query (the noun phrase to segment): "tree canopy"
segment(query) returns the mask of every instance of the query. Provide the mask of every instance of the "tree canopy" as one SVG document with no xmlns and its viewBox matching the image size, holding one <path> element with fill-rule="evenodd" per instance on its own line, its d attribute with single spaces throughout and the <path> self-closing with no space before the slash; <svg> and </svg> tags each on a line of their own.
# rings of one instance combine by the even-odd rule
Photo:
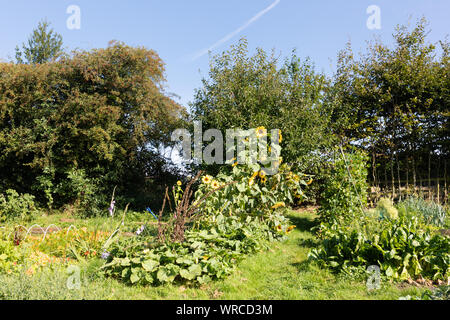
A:
<svg viewBox="0 0 450 320">
<path fill-rule="evenodd" d="M 298 163 L 303 169 L 315 165 L 318 155 L 317 151 L 329 145 L 332 137 L 327 130 L 329 122 L 330 113 L 325 99 L 327 94 L 328 81 L 324 75 L 316 72 L 313 64 L 309 59 L 301 60 L 294 51 L 291 56 L 282 61 L 275 57 L 274 51 L 270 56 L 263 49 L 258 49 L 253 57 L 248 55 L 247 40 L 243 39 L 237 44 L 222 54 L 214 57 L 211 62 L 209 77 L 203 80 L 203 86 L 197 90 L 194 100 L 191 105 L 195 119 L 202 121 L 204 130 L 214 128 L 224 131 L 233 128 L 249 129 L 264 126 L 268 129 L 281 129 L 283 137 L 282 148 L 282 155 L 285 161 Z"/>
<path fill-rule="evenodd" d="M 411 31 L 405 26 L 399 26 L 394 35 L 395 45 L 393 49 L 376 40 L 369 45 L 367 53 L 356 59 L 350 47 L 340 53 L 338 70 L 334 82 L 335 99 L 341 105 L 341 109 L 336 109 L 334 118 L 340 126 L 338 130 L 342 139 L 367 149 L 373 156 L 371 180 L 387 180 L 383 172 L 390 171 L 391 180 L 400 180 L 416 180 L 416 172 L 427 172 L 433 161 L 433 176 L 438 176 L 439 165 L 443 170 L 444 162 L 450 156 L 449 121 L 449 91 L 450 85 L 449 46 L 448 42 L 442 41 L 438 45 L 426 42 L 428 32 L 426 19 L 421 19 Z"/>
<path fill-rule="evenodd" d="M 22 49 L 21 51 L 17 45 L 16 50 L 16 55 L 15 55 L 17 63 L 24 64 L 24 63 L 31 64 L 39 64 L 47 62 L 57 57 L 63 51 L 62 48 L 63 43 L 62 36 L 54 31 L 53 29 L 49 29 L 50 23 L 45 20 L 39 22 L 37 27 L 30 36 L 26 44 L 22 43 Z"/>
<path fill-rule="evenodd" d="M 115 185 L 131 193 L 143 185 L 144 179 L 155 169 L 152 165 L 159 156 L 157 147 L 170 144 L 170 132 L 177 126 L 184 109 L 166 96 L 163 89 L 164 77 L 164 64 L 154 50 L 130 47 L 118 42 L 112 42 L 107 48 L 75 52 L 56 61 L 40 64 L 27 65 L 6 63 L 0 64 L 0 184 L 4 188 L 11 188 L 24 192 L 34 189 L 41 191 L 42 196 L 59 198 L 59 204 L 74 200 L 64 192 L 64 186 L 73 170 L 99 188 L 98 192 L 111 193 Z"/>
</svg>

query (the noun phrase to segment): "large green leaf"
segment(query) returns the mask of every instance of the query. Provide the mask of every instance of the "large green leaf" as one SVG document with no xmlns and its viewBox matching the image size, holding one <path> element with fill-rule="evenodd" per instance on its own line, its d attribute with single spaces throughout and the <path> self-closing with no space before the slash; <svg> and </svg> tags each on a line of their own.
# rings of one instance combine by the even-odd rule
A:
<svg viewBox="0 0 450 320">
<path fill-rule="evenodd" d="M 131 278 L 130 276 L 130 280 L 133 284 L 139 281 L 140 280 L 140 276 L 135 273 L 132 273 Z"/>
<path fill-rule="evenodd" d="M 154 260 L 148 259 L 150 260 L 147 260 L 142 263 L 142 267 L 148 272 L 150 272 L 154 271 L 159 264 L 159 262 Z"/>
</svg>

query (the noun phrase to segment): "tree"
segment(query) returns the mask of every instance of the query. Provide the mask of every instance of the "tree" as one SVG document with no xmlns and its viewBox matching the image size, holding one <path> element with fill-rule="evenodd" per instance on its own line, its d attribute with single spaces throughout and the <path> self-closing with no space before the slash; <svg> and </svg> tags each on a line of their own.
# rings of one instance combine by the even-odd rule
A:
<svg viewBox="0 0 450 320">
<path fill-rule="evenodd" d="M 204 130 L 215 128 L 221 130 L 224 135 L 225 130 L 235 128 L 248 129 L 264 126 L 268 129 L 280 129 L 283 135 L 282 148 L 282 154 L 284 161 L 298 164 L 300 170 L 313 172 L 315 166 L 319 163 L 320 151 L 329 145 L 332 137 L 328 130 L 330 112 L 324 103 L 327 92 L 327 80 L 324 75 L 316 72 L 313 65 L 309 59 L 302 60 L 296 56 L 295 52 L 280 65 L 280 60 L 273 54 L 269 55 L 261 49 L 257 49 L 256 55 L 248 56 L 248 45 L 244 38 L 239 43 L 226 52 L 213 58 L 210 64 L 209 78 L 203 80 L 203 86 L 196 91 L 194 101 L 191 105 L 195 120 L 201 120 Z"/>
<path fill-rule="evenodd" d="M 378 41 L 371 43 L 366 53 L 357 60 L 354 56 L 350 47 L 340 53 L 338 70 L 334 82 L 334 100 L 341 104 L 341 109 L 336 109 L 333 118 L 340 125 L 337 129 L 342 139 L 366 149 L 372 156 L 372 180 L 376 183 L 382 171 L 390 172 L 390 184 L 393 190 L 401 186 L 401 180 L 412 178 L 414 184 L 419 172 L 427 172 L 430 177 L 431 157 L 435 160 L 434 168 L 438 168 L 440 162 L 449 157 L 448 141 L 449 115 L 448 75 L 449 71 L 448 56 L 448 43 L 441 42 L 442 53 L 439 58 L 437 46 L 426 42 L 427 32 L 427 21 L 423 19 L 411 30 L 404 26 L 398 26 L 394 35 L 395 47 L 391 48 Z M 435 169 L 434 176 L 439 175 Z"/>
<path fill-rule="evenodd" d="M 74 186 L 84 186 L 78 194 L 86 194 L 88 188 L 95 191 L 99 199 L 110 195 L 113 189 L 117 185 L 116 195 L 142 194 L 147 176 L 161 171 L 168 162 L 156 151 L 162 146 L 169 146 L 171 132 L 182 125 L 179 120 L 185 110 L 166 95 L 163 89 L 164 81 L 164 64 L 155 51 L 141 47 L 135 48 L 113 41 L 107 48 L 88 51 L 76 51 L 70 56 L 64 56 L 55 63 L 33 64 L 0 63 L 0 189 L 8 187 L 23 193 L 39 192 L 41 197 L 47 196 L 47 202 L 54 199 L 56 206 L 74 202 L 72 190 Z"/>
<path fill-rule="evenodd" d="M 16 55 L 15 55 L 17 63 L 22 64 L 40 64 L 48 62 L 57 57 L 62 51 L 62 44 L 63 46 L 62 36 L 54 31 L 53 29 L 49 29 L 50 23 L 44 20 L 38 23 L 38 25 L 29 38 L 27 44 L 23 43 L 22 46 L 22 52 L 17 45 L 16 48 Z"/>
</svg>

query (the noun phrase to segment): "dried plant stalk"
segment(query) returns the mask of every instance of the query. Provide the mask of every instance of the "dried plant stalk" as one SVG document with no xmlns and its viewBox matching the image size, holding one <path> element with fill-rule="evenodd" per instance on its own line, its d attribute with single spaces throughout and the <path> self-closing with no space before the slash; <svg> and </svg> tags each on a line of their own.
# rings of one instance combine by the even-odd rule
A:
<svg viewBox="0 0 450 320">
<path fill-rule="evenodd" d="M 162 216 L 166 203 L 166 199 L 170 203 L 168 188 L 166 188 L 162 209 L 159 213 L 158 230 L 158 241 L 166 241 L 169 237 L 172 242 L 183 242 L 185 238 L 186 223 L 193 221 L 193 215 L 199 210 L 201 205 L 214 193 L 230 185 L 237 183 L 237 181 L 233 181 L 210 191 L 199 200 L 195 205 L 191 206 L 190 202 L 193 195 L 192 185 L 197 182 L 203 173 L 203 171 L 199 171 L 195 177 L 188 183 L 181 199 L 177 205 L 174 213 L 165 226 L 163 226 L 162 220 Z M 171 229 L 171 234 L 168 238 L 167 234 Z"/>
</svg>

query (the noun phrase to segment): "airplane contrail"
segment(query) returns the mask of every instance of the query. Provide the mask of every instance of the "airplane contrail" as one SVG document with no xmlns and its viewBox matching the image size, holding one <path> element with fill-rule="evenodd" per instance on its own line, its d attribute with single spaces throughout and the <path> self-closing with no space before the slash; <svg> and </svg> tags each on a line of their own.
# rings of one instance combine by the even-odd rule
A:
<svg viewBox="0 0 450 320">
<path fill-rule="evenodd" d="M 201 57 L 227 41 L 244 30 L 274 8 L 279 4 L 281 0 L 276 0 L 269 6 L 263 10 L 258 13 L 243 25 L 223 38 L 218 41 L 208 48 L 203 50 L 199 52 L 193 57 L 192 61 L 193 61 Z"/>
</svg>

